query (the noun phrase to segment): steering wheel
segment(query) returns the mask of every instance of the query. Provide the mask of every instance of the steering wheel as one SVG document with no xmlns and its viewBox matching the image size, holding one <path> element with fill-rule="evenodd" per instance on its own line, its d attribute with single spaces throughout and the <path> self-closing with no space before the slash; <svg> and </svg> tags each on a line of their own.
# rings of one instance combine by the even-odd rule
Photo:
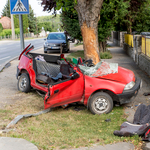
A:
<svg viewBox="0 0 150 150">
<path fill-rule="evenodd" d="M 91 59 L 87 60 L 80 64 L 81 65 L 83 65 L 89 67 L 95 66 L 94 65 Z"/>
</svg>

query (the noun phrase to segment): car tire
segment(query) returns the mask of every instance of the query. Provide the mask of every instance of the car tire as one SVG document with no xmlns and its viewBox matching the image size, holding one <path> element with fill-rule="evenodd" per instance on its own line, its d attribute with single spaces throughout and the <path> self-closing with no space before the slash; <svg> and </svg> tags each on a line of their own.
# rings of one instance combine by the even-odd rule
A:
<svg viewBox="0 0 150 150">
<path fill-rule="evenodd" d="M 30 92 L 31 88 L 29 75 L 26 73 L 22 73 L 18 80 L 18 90 L 26 93 L 29 92 Z"/>
<path fill-rule="evenodd" d="M 113 108 L 113 101 L 110 95 L 104 92 L 98 92 L 94 94 L 91 98 L 89 102 L 89 110 L 92 112 L 90 113 L 96 114 L 100 114 L 98 115 L 105 113 L 106 113 L 106 114 L 111 112 Z"/>
</svg>

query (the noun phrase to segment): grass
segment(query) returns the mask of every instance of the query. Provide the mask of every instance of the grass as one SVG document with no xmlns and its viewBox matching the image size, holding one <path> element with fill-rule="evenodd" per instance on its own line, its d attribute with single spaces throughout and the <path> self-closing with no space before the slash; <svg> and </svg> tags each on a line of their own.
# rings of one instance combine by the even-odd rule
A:
<svg viewBox="0 0 150 150">
<path fill-rule="evenodd" d="M 69 57 L 69 59 L 81 57 L 82 58 L 84 58 L 84 51 L 82 50 L 78 50 L 78 51 L 71 53 L 67 56 L 67 60 Z"/>
<path fill-rule="evenodd" d="M 111 59 L 112 57 L 112 53 L 111 55 L 110 51 L 105 51 L 107 52 L 100 52 L 100 58 L 103 59 Z"/>
<path fill-rule="evenodd" d="M 78 43 L 74 44 L 75 47 L 81 45 L 83 45 L 83 43 Z"/>
<path fill-rule="evenodd" d="M 138 136 L 130 137 L 118 137 L 113 135 L 114 130 L 119 130 L 120 126 L 126 119 L 124 112 L 122 107 L 115 107 L 111 113 L 107 114 L 99 115 L 95 115 L 91 114 L 89 110 L 88 110 L 83 106 L 77 106 L 85 109 L 78 111 L 74 110 L 75 106 L 71 106 L 66 109 L 59 107 L 53 109 L 53 111 L 39 116 L 23 119 L 14 126 L 15 130 L 8 133 L 4 133 L 0 135 L 0 136 L 9 137 L 22 138 L 27 140 L 31 142 L 36 145 L 39 149 L 44 150 L 58 149 L 71 148 L 75 148 L 87 146 L 91 146 L 93 144 L 101 145 L 110 144 L 122 141 L 133 142 L 136 146 L 140 146 L 140 139 Z M 42 98 L 38 96 L 34 91 L 28 94 L 23 94 L 25 98 L 18 102 L 14 105 L 8 106 L 4 110 L 0 110 L 0 120 L 2 123 L 1 128 L 3 128 L 13 119 L 18 115 L 22 114 L 35 113 L 42 110 L 44 108 L 43 103 L 44 103 Z M 105 122 L 106 119 L 111 119 L 111 122 Z"/>
<path fill-rule="evenodd" d="M 76 59 L 79 57 L 84 58 L 84 51 L 83 50 L 79 50 L 77 51 L 72 53 L 67 56 L 67 60 L 69 61 L 73 58 L 77 58 Z M 100 54 L 100 58 L 103 59 L 111 59 L 112 57 L 112 53 L 111 55 L 110 51 L 105 51 L 107 52 L 101 52 Z"/>
</svg>

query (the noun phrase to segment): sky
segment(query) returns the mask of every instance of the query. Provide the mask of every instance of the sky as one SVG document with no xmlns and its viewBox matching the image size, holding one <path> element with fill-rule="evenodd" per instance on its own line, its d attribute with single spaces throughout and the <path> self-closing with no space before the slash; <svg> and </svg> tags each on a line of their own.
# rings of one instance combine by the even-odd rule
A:
<svg viewBox="0 0 150 150">
<path fill-rule="evenodd" d="M 34 11 L 34 12 L 36 15 L 36 17 L 41 16 L 46 16 L 50 15 L 50 13 L 41 11 L 43 10 L 43 9 L 41 5 L 39 4 L 38 0 L 28 0 L 29 2 L 29 3 Z M 7 0 L 0 0 L 0 15 L 1 17 L 1 13 L 3 9 L 7 2 Z"/>
</svg>

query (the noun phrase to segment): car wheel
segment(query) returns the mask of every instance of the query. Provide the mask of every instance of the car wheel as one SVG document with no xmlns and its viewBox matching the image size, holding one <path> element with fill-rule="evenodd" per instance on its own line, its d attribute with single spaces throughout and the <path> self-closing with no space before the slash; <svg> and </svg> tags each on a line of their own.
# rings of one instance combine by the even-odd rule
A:
<svg viewBox="0 0 150 150">
<path fill-rule="evenodd" d="M 45 47 L 44 49 L 44 53 L 47 53 L 47 49 Z"/>
<path fill-rule="evenodd" d="M 99 114 L 108 113 L 112 111 L 113 107 L 113 101 L 109 94 L 108 94 L 104 92 L 98 92 L 94 94 L 91 98 L 89 102 L 89 107 L 90 111 L 94 114 Z"/>
<path fill-rule="evenodd" d="M 31 90 L 30 79 L 28 74 L 26 73 L 22 73 L 18 81 L 18 90 L 26 93 L 30 91 Z"/>
</svg>

